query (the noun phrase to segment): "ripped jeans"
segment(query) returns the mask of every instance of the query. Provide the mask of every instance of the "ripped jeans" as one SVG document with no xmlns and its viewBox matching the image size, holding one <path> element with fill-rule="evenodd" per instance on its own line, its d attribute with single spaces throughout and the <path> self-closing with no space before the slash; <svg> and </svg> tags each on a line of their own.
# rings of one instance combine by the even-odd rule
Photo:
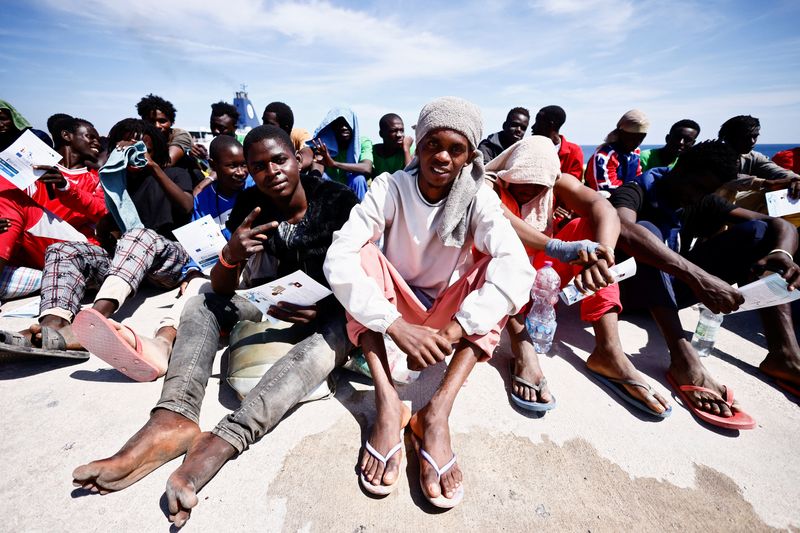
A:
<svg viewBox="0 0 800 533">
<path fill-rule="evenodd" d="M 212 432 L 230 444 L 240 453 L 275 426 L 288 411 L 326 379 L 332 370 L 346 361 L 348 352 L 352 347 L 346 336 L 344 311 L 327 312 L 310 325 L 294 324 L 291 329 L 298 328 L 302 339 L 268 370 L 260 381 L 242 401 L 239 408 L 222 419 Z M 197 423 L 207 383 L 211 373 L 221 330 L 230 331 L 239 320 L 261 321 L 261 312 L 250 302 L 238 295 L 231 297 L 207 293 L 193 297 L 187 302 L 180 319 L 176 339 L 163 385 L 161 398 L 155 407 L 173 411 Z"/>
</svg>

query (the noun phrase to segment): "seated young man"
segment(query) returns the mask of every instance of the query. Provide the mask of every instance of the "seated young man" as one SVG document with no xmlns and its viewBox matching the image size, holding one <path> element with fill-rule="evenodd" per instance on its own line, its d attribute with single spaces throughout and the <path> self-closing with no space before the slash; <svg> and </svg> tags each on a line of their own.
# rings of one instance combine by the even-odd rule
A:
<svg viewBox="0 0 800 533">
<path fill-rule="evenodd" d="M 797 250 L 798 235 L 789 222 L 737 207 L 712 193 L 725 183 L 737 177 L 738 154 L 724 143 L 713 141 L 698 144 L 683 153 L 672 170 L 663 175 L 650 171 L 639 180 L 620 187 L 609 200 L 617 209 L 622 224 L 617 253 L 631 255 L 639 262 L 637 275 L 620 286 L 626 307 L 649 309 L 666 341 L 672 359 L 666 378 L 695 416 L 711 424 L 731 429 L 752 429 L 756 422 L 736 404 L 731 388 L 716 381 L 702 364 L 681 326 L 677 310 L 699 301 L 715 314 L 735 311 L 743 301 L 741 293 L 729 284 L 736 282 L 743 285 L 765 270 L 781 272 L 791 288 L 800 286 L 800 270 L 792 258 Z M 769 352 L 759 368 L 781 386 L 796 391 L 800 388 L 800 351 L 792 322 L 789 304 L 760 310 Z M 690 247 L 695 236 L 699 241 Z"/>
<path fill-rule="evenodd" d="M 645 150 L 641 152 L 640 157 L 642 172 L 658 167 L 673 167 L 681 153 L 694 145 L 700 132 L 700 127 L 695 121 L 688 119 L 682 119 L 672 125 L 668 133 L 665 138 L 665 145 L 660 148 Z"/>
<path fill-rule="evenodd" d="M 85 120 L 69 117 L 58 122 L 58 135 L 57 150 L 63 157 L 61 163 L 53 167 L 36 167 L 46 172 L 24 192 L 0 177 L 0 212 L 6 215 L 9 222 L 8 230 L 0 238 L 0 268 L 4 282 L 0 284 L 0 298 L 20 297 L 36 290 L 41 286 L 41 271 L 47 246 L 61 241 L 87 241 L 96 245 L 95 226 L 107 212 L 98 172 L 86 168 L 86 161 L 95 161 L 100 150 L 99 136 L 92 124 Z"/>
<path fill-rule="evenodd" d="M 386 494 L 397 486 L 401 456 L 397 433 L 409 422 L 409 414 L 399 399 L 389 373 L 383 335 L 387 333 L 408 357 L 409 368 L 418 370 L 444 360 L 455 344 L 455 352 L 442 383 L 429 403 L 415 414 L 411 423 L 420 456 L 420 481 L 425 496 L 437 506 L 452 507 L 463 498 L 462 476 L 449 442 L 448 416 L 459 390 L 477 361 L 490 359 L 508 315 L 516 313 L 527 301 L 535 273 L 495 194 L 483 185 L 484 177 L 481 153 L 475 148 L 481 136 L 481 114 L 474 104 L 453 96 L 432 101 L 422 108 L 416 127 L 417 154 L 408 170 L 378 176 L 361 204 L 351 211 L 349 220 L 335 235 L 325 263 L 325 273 L 333 291 L 348 313 L 349 340 L 362 348 L 375 384 L 377 417 L 360 462 L 361 484 L 371 493 Z M 488 257 L 476 263 L 472 260 L 472 245 Z M 374 243 L 381 239 L 381 251 Z"/>
<path fill-rule="evenodd" d="M 266 125 L 270 124 L 279 127 L 289 134 L 296 151 L 301 152 L 309 149 L 306 142 L 312 139 L 311 134 L 305 128 L 294 127 L 294 117 L 292 109 L 286 104 L 282 102 L 271 102 L 266 106 L 262 115 L 262 124 Z"/>
<path fill-rule="evenodd" d="M 596 338 L 596 347 L 587 360 L 587 366 L 592 373 L 642 411 L 660 417 L 667 416 L 670 411 L 667 402 L 650 387 L 631 363 L 623 351 L 618 329 L 618 316 L 622 309 L 617 285 L 608 269 L 614 264 L 614 250 L 619 232 L 619 220 L 613 207 L 597 193 L 560 171 L 560 163 L 549 138 L 534 136 L 515 143 L 486 166 L 489 178 L 495 178 L 494 189 L 500 197 L 505 213 L 538 269 L 550 258 L 562 281 L 562 287 L 575 277 L 577 287 L 596 292 L 581 302 L 581 318 L 592 324 Z M 552 409 L 555 401 L 548 388 L 525 324 L 526 307 L 524 311 L 510 318 L 507 326 L 515 359 L 512 371 L 512 398 L 521 408 L 537 411 Z M 552 238 L 554 205 L 559 202 L 578 215 Z"/>
<path fill-rule="evenodd" d="M 584 170 L 584 156 L 580 146 L 567 140 L 564 135 L 560 135 L 560 129 L 566 121 L 566 112 L 560 106 L 552 105 L 541 108 L 537 113 L 531 131 L 532 135 L 538 135 L 550 138 L 556 147 L 562 173 L 570 174 L 582 182 Z"/>
<path fill-rule="evenodd" d="M 53 148 L 53 142 L 48 134 L 40 130 L 33 128 L 28 120 L 12 105 L 4 100 L 0 100 L 0 151 L 2 151 L 15 142 L 19 136 L 27 130 L 30 130 L 35 135 L 49 146 Z"/>
<path fill-rule="evenodd" d="M 400 116 L 392 112 L 383 116 L 379 122 L 379 134 L 383 142 L 373 145 L 373 169 L 372 174 L 373 178 L 385 172 L 393 173 L 406 167 L 411 162 L 413 155 L 413 138 L 405 135 L 404 124 Z"/>
<path fill-rule="evenodd" d="M 126 366 L 131 358 L 140 358 L 159 372 L 153 378 L 164 375 L 177 333 L 177 325 L 187 300 L 201 292 L 211 291 L 210 284 L 196 263 L 192 261 L 184 269 L 184 288 L 178 300 L 160 322 L 154 338 L 139 336 L 129 328 L 111 320 L 107 320 L 105 316 L 91 309 L 81 311 L 76 317 L 73 327 L 81 345 L 116 368 L 122 364 Z M 210 215 L 219 226 L 227 241 L 232 234 L 226 225 L 240 191 L 255 184 L 248 174 L 242 145 L 233 136 L 219 135 L 210 145 L 210 164 L 218 178 L 195 197 L 192 220 L 197 220 Z"/>
<path fill-rule="evenodd" d="M 627 182 L 633 180 L 642 173 L 640 161 L 640 146 L 646 136 L 649 126 L 649 120 L 642 111 L 634 109 L 625 113 L 619 120 L 615 129 L 606 136 L 604 143 L 597 148 L 587 164 L 585 175 L 586 184 L 593 189 L 607 193 Z"/>
<path fill-rule="evenodd" d="M 283 302 L 269 310 L 270 315 L 293 324 L 301 340 L 263 376 L 258 385 L 243 399 L 241 407 L 220 421 L 212 432 L 200 432 L 198 420 L 207 382 L 210 376 L 221 329 L 229 330 L 240 320 L 261 321 L 261 312 L 245 298 L 235 295 L 244 263 L 249 259 L 247 268 L 268 267 L 255 275 L 273 279 L 301 269 L 320 283 L 327 284 L 321 268 L 334 231 L 342 225 L 357 200 L 346 187 L 311 175 L 300 176 L 298 155 L 285 131 L 273 126 L 260 126 L 248 132 L 244 145 L 248 168 L 257 186 L 240 195 L 227 226 L 233 233 L 211 275 L 214 292 L 192 298 L 183 312 L 161 395 L 146 424 L 114 456 L 78 467 L 73 474 L 74 484 L 101 494 L 125 488 L 172 459 L 186 453 L 185 461 L 168 479 L 166 491 L 171 521 L 180 528 L 188 519 L 192 508 L 198 503 L 197 493 L 232 456 L 239 454 L 270 430 L 295 404 L 322 382 L 335 366 L 344 362 L 349 348 L 343 310 L 332 296 L 311 307 L 296 306 Z"/>
<path fill-rule="evenodd" d="M 566 112 L 559 106 L 551 105 L 541 108 L 537 113 L 530 133 L 535 136 L 543 136 L 551 139 L 556 148 L 562 173 L 574 176 L 579 182 L 583 183 L 584 165 L 584 155 L 580 146 L 567 140 L 564 136 L 560 134 L 560 129 L 566 121 Z M 573 218 L 573 214 L 562 204 L 557 202 L 554 214 L 554 228 L 560 230 Z"/>
<path fill-rule="evenodd" d="M 351 188 L 359 199 L 363 199 L 368 187 L 366 178 L 372 174 L 373 169 L 372 156 L 372 141 L 365 137 L 360 137 L 358 120 L 354 112 L 348 108 L 332 108 L 315 131 L 311 146 L 315 154 L 315 161 L 322 166 L 322 170 L 328 178 L 346 185 Z"/>
<path fill-rule="evenodd" d="M 490 135 L 479 143 L 478 148 L 483 155 L 484 162 L 487 163 L 513 144 L 523 138 L 528 127 L 530 118 L 529 112 L 526 108 L 516 107 L 509 111 L 505 120 L 502 125 L 502 130 Z"/>
<path fill-rule="evenodd" d="M 767 213 L 765 192 L 788 189 L 792 197 L 796 198 L 800 197 L 800 175 L 790 170 L 783 168 L 763 154 L 754 149 L 760 134 L 760 121 L 756 117 L 741 115 L 727 120 L 719 129 L 719 139 L 736 151 L 740 156 L 740 166 L 738 179 L 730 181 L 719 193 L 725 198 L 746 209 Z"/>
<path fill-rule="evenodd" d="M 161 169 L 168 159 L 167 147 L 160 133 L 149 124 L 137 119 L 125 119 L 114 126 L 109 135 L 110 150 L 121 150 L 141 140 L 146 147 L 144 168 L 129 167 L 120 171 L 125 173 L 125 188 L 132 202 L 132 215 L 139 222 L 120 236 L 114 247 L 109 242 L 103 247 L 88 243 L 66 242 L 49 245 L 45 255 L 39 323 L 30 328 L 33 344 L 47 350 L 78 350 L 82 348 L 70 326 L 87 288 L 100 286 L 92 308 L 107 317 L 111 316 L 146 277 L 150 282 L 166 289 L 175 288 L 182 281 L 182 269 L 189 259 L 182 247 L 172 240 L 172 229 L 188 222 L 192 208 L 191 181 L 186 170 L 178 168 Z"/>
<path fill-rule="evenodd" d="M 136 108 L 141 119 L 151 124 L 161 132 L 168 145 L 169 157 L 166 166 L 178 166 L 190 151 L 192 146 L 191 135 L 185 130 L 173 127 L 177 111 L 172 103 L 154 94 L 148 94 L 137 103 Z"/>
</svg>

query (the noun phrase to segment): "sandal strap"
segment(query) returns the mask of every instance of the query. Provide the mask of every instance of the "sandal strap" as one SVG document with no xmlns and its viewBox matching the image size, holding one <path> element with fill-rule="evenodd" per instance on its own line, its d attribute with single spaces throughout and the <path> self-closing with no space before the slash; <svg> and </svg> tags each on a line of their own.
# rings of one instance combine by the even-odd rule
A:
<svg viewBox="0 0 800 533">
<path fill-rule="evenodd" d="M 516 369 L 515 361 L 512 359 L 510 362 L 510 374 L 513 381 L 519 384 L 529 388 L 539 393 L 543 387 L 547 386 L 547 379 L 543 376 L 538 385 L 531 382 L 522 378 L 515 374 L 515 367 Z"/>
<path fill-rule="evenodd" d="M 652 394 L 653 389 L 651 385 L 638 381 L 630 379 L 618 378 L 614 378 L 606 376 L 602 376 L 606 379 L 612 382 L 624 385 L 636 386 L 644 389 Z"/>
<path fill-rule="evenodd" d="M 725 386 L 725 397 L 724 397 L 716 391 L 704 387 L 693 385 L 680 385 L 680 389 L 684 391 L 703 392 L 708 393 L 717 398 L 726 404 L 730 407 L 732 407 L 734 399 L 734 396 L 732 391 L 729 387 Z"/>
<path fill-rule="evenodd" d="M 516 375 L 512 375 L 512 380 L 517 383 L 530 388 L 537 392 L 541 392 L 541 389 L 547 385 L 547 381 L 546 377 L 542 377 L 538 385 L 532 383 Z"/>
<path fill-rule="evenodd" d="M 0 331 L 0 342 L 11 346 L 26 347 L 33 347 L 32 343 L 25 336 L 20 334 L 16 332 L 6 331 Z"/>
<path fill-rule="evenodd" d="M 46 326 L 42 326 L 41 330 L 42 338 L 42 348 L 46 350 L 51 350 L 66 351 L 66 341 L 59 331 L 54 328 Z"/>
<path fill-rule="evenodd" d="M 396 454 L 402 447 L 403 443 L 400 442 L 390 449 L 385 456 L 379 452 L 366 440 L 365 445 L 366 449 L 371 455 L 377 459 L 385 466 L 390 458 Z"/>
<path fill-rule="evenodd" d="M 420 449 L 420 453 L 425 460 L 432 466 L 437 473 L 438 478 L 439 478 L 453 467 L 456 463 L 457 458 L 454 453 L 450 461 L 440 468 L 437 463 L 428 452 L 421 448 Z"/>
</svg>

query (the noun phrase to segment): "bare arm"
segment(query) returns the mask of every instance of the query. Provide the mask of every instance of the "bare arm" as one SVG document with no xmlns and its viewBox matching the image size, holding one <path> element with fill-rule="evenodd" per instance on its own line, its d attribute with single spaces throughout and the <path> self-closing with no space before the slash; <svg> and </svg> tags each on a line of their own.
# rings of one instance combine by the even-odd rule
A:
<svg viewBox="0 0 800 533">
<path fill-rule="evenodd" d="M 267 238 L 266 233 L 278 226 L 276 221 L 255 227 L 251 227 L 260 212 L 260 208 L 256 207 L 243 221 L 239 227 L 232 233 L 231 238 L 221 251 L 221 257 L 227 265 L 223 265 L 222 260 L 213 266 L 211 273 L 211 281 L 214 292 L 221 295 L 233 295 L 238 285 L 239 276 L 242 266 L 247 259 L 254 254 L 263 251 L 263 243 Z"/>
<path fill-rule="evenodd" d="M 798 246 L 798 234 L 796 228 L 789 222 L 781 218 L 776 218 L 756 212 L 736 207 L 729 215 L 730 221 L 734 223 L 751 220 L 761 220 L 767 223 L 769 232 L 772 242 L 770 250 L 780 250 L 768 254 L 755 263 L 754 268 L 758 270 L 767 270 L 781 272 L 789 285 L 789 290 L 793 290 L 800 285 L 800 268 L 791 257 L 796 253 Z"/>
<path fill-rule="evenodd" d="M 193 197 L 191 193 L 183 190 L 167 176 L 160 166 L 153 161 L 147 153 L 148 165 L 167 196 L 171 203 L 178 205 L 184 212 L 189 213 L 193 211 Z"/>
<path fill-rule="evenodd" d="M 179 146 L 172 145 L 168 146 L 170 162 L 170 166 L 175 166 L 180 159 L 184 156 L 184 151 Z"/>
<path fill-rule="evenodd" d="M 508 218 L 513 228 L 522 242 L 524 246 L 537 250 L 544 250 L 547 243 L 550 239 L 547 235 L 535 229 L 530 225 L 510 211 L 506 206 L 501 204 L 504 215 Z"/>
<path fill-rule="evenodd" d="M 585 186 L 571 176 L 564 175 L 557 180 L 554 187 L 555 196 L 563 202 L 568 209 L 589 220 L 595 231 L 595 240 L 601 244 L 613 250 L 616 246 L 620 231 L 620 221 L 616 211 L 608 200 L 604 198 L 595 191 Z"/>
<path fill-rule="evenodd" d="M 357 163 L 348 163 L 335 161 L 330 155 L 326 146 L 320 139 L 315 139 L 314 149 L 321 159 L 320 163 L 326 168 L 336 168 L 349 173 L 354 173 L 367 175 L 371 175 L 373 170 L 373 162 L 370 160 L 364 160 Z"/>
<path fill-rule="evenodd" d="M 724 281 L 706 272 L 669 248 L 651 232 L 637 223 L 637 214 L 632 209 L 621 207 L 616 209 L 622 225 L 619 240 L 619 248 L 638 261 L 654 267 L 686 283 L 701 302 L 714 313 L 728 313 L 737 309 L 744 300 L 740 292 Z"/>
</svg>

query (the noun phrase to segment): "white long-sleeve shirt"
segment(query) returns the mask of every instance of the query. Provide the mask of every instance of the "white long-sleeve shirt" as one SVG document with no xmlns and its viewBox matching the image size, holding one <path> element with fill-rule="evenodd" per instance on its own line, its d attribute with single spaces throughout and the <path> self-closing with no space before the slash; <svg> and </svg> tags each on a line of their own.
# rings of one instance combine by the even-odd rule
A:
<svg viewBox="0 0 800 533">
<path fill-rule="evenodd" d="M 372 331 L 383 333 L 401 314 L 384 296 L 383 291 L 360 267 L 360 250 L 367 243 L 376 242 L 382 237 L 383 253 L 409 285 L 434 299 L 466 273 L 474 263 L 471 250 L 473 244 L 480 251 L 492 257 L 486 273 L 486 281 L 482 287 L 468 295 L 455 317 L 468 335 L 488 333 L 504 316 L 515 313 L 528 301 L 535 273 L 517 235 L 503 213 L 498 196 L 489 187 L 482 187 L 469 207 L 469 228 L 464 245 L 460 248 L 444 246 L 436 231 L 445 208 L 445 200 L 433 204 L 425 200 L 420 191 L 416 177 L 401 170 L 391 175 L 386 172 L 374 179 L 363 201 L 352 209 L 348 221 L 335 233 L 324 264 L 324 272 L 332 290 L 347 311 L 360 323 Z"/>
</svg>

